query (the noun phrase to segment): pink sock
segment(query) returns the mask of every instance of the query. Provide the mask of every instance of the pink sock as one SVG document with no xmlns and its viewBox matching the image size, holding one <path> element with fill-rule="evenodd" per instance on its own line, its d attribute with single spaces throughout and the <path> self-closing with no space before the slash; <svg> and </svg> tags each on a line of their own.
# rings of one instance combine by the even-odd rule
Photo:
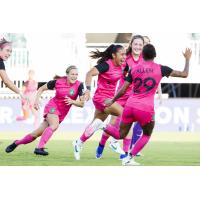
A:
<svg viewBox="0 0 200 200">
<path fill-rule="evenodd" d="M 132 155 L 135 156 L 141 151 L 148 142 L 151 136 L 146 136 L 148 135 L 143 134 L 138 140 L 132 149 L 131 152 Z"/>
<path fill-rule="evenodd" d="M 120 139 L 120 134 L 119 129 L 112 125 L 108 124 L 104 131 L 108 134 L 116 139 Z"/>
<path fill-rule="evenodd" d="M 99 143 L 103 146 L 105 146 L 105 145 L 107 141 L 110 136 L 108 135 L 104 132 L 103 133 L 101 139 Z"/>
<path fill-rule="evenodd" d="M 51 127 L 47 127 L 44 131 L 40 139 L 39 143 L 38 148 L 44 148 L 45 145 L 48 141 L 52 135 L 53 133 L 53 131 Z"/>
<path fill-rule="evenodd" d="M 85 142 L 87 140 L 93 135 L 95 131 L 99 130 L 99 129 L 101 126 L 103 122 L 103 121 L 97 118 L 91 123 L 91 124 L 87 126 L 84 132 L 80 138 L 81 142 Z"/>
<path fill-rule="evenodd" d="M 30 143 L 36 139 L 37 138 L 35 138 L 30 134 L 27 135 L 23 138 L 19 140 L 18 140 L 14 143 L 17 145 L 26 144 Z"/>
<path fill-rule="evenodd" d="M 123 148 L 124 152 L 128 152 L 131 144 L 131 140 L 133 140 L 129 138 L 125 138 L 124 140 L 123 138 Z"/>
<path fill-rule="evenodd" d="M 94 131 L 92 126 L 90 125 L 88 126 L 87 126 L 84 132 L 80 138 L 81 141 L 84 142 L 87 140 L 93 135 Z"/>
</svg>

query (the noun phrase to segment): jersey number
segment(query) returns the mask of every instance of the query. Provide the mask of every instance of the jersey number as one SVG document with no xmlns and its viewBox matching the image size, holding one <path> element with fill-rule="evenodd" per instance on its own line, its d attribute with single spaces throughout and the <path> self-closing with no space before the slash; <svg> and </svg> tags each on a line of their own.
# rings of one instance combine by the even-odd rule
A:
<svg viewBox="0 0 200 200">
<path fill-rule="evenodd" d="M 146 91 L 144 92 L 149 92 L 151 90 L 155 87 L 156 83 L 155 79 L 151 77 L 145 78 L 143 81 L 142 79 L 138 77 L 139 78 L 135 78 L 134 81 L 134 93 L 140 93 L 140 87 L 142 86 L 146 88 Z"/>
</svg>

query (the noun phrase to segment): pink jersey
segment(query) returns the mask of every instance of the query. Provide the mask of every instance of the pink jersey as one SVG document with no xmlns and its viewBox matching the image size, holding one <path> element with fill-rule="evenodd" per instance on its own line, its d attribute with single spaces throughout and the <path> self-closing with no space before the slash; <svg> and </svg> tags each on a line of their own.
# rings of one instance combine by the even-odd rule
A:
<svg viewBox="0 0 200 200">
<path fill-rule="evenodd" d="M 101 73 L 98 75 L 98 79 L 97 88 L 94 95 L 93 99 L 93 103 L 94 102 L 102 104 L 106 100 L 104 99 L 110 98 L 110 99 L 114 96 L 116 88 L 117 83 L 122 76 L 123 72 L 122 70 L 122 66 L 116 66 L 111 59 L 110 59 L 105 62 L 109 65 L 109 69 L 105 73 Z M 102 107 L 101 111 L 103 109 Z"/>
<path fill-rule="evenodd" d="M 25 94 L 31 92 L 33 92 L 37 91 L 38 85 L 39 84 L 35 81 L 33 80 L 27 80 L 24 84 L 25 88 L 26 87 L 24 92 Z"/>
<path fill-rule="evenodd" d="M 129 68 L 128 70 L 133 68 L 138 65 L 138 63 L 142 62 L 143 60 L 142 55 L 140 55 L 139 59 L 136 61 L 132 55 L 133 54 L 129 54 L 128 56 L 127 54 L 126 60 L 123 66 L 123 69 L 124 71 L 127 65 Z M 133 84 L 131 84 L 124 95 L 117 100 L 117 101 L 120 105 L 124 107 L 127 100 L 130 96 L 132 94 L 132 90 Z M 125 82 L 124 77 L 125 79 L 126 73 L 126 71 L 121 78 L 117 89 L 117 92 L 121 89 Z"/>
<path fill-rule="evenodd" d="M 131 107 L 137 108 L 137 109 L 149 112 L 154 112 L 154 96 L 155 94 L 161 79 L 162 79 L 161 66 L 157 64 L 152 61 L 144 61 L 142 62 L 141 62 L 131 70 L 131 77 L 127 77 L 127 81 L 130 78 L 134 85 L 133 86 L 133 92 L 132 94 L 127 101 L 126 106 Z"/>
<path fill-rule="evenodd" d="M 81 83 L 81 82 L 77 80 L 74 84 L 68 84 L 67 81 L 67 77 L 63 77 L 57 80 L 56 81 L 55 89 L 56 91 L 55 97 L 54 97 L 49 101 L 45 107 L 44 112 L 44 116 L 45 118 L 48 113 L 53 114 L 55 114 L 59 116 L 59 120 L 60 122 L 63 121 L 68 112 L 71 107 L 71 105 L 66 105 L 65 101 L 64 103 L 65 97 L 69 97 L 74 100 L 76 100 L 78 96 L 78 89 Z"/>
</svg>

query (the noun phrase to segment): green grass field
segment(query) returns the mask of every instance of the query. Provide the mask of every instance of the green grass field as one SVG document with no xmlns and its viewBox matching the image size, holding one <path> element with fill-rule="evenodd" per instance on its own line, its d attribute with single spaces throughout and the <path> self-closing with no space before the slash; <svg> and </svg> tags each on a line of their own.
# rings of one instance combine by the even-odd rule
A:
<svg viewBox="0 0 200 200">
<path fill-rule="evenodd" d="M 81 154 L 81 160 L 79 161 L 74 160 L 73 153 L 72 144 L 72 140 L 78 137 L 78 134 L 65 134 L 59 133 L 53 137 L 51 141 L 47 145 L 48 151 L 50 155 L 45 157 L 33 155 L 33 151 L 38 141 L 27 145 L 19 146 L 13 153 L 7 154 L 4 150 L 6 146 L 12 142 L 14 138 L 18 138 L 22 136 L 22 134 L 7 134 L 3 133 L 5 134 L 0 134 L 0 166 L 121 166 L 121 162 L 119 159 L 119 155 L 111 151 L 107 144 L 102 158 L 98 160 L 95 157 L 95 152 L 98 142 L 99 134 L 94 136 L 91 140 L 84 144 L 83 150 Z M 142 153 L 144 156 L 136 158 L 136 161 L 140 163 L 144 166 L 200 166 L 200 133 L 193 134 L 189 133 L 154 133 L 151 141 L 145 148 Z"/>
</svg>

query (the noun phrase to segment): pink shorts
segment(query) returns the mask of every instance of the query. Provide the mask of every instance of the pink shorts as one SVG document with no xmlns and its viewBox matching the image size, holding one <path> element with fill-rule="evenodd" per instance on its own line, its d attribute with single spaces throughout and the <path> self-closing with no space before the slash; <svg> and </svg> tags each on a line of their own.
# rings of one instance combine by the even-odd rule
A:
<svg viewBox="0 0 200 200">
<path fill-rule="evenodd" d="M 59 123 L 61 123 L 64 119 L 68 112 L 65 112 L 61 113 L 58 109 L 56 104 L 55 104 L 50 103 L 46 105 L 44 109 L 44 112 L 43 117 L 46 118 L 47 116 L 47 114 L 54 114 L 58 116 L 59 118 Z"/>
<path fill-rule="evenodd" d="M 120 99 L 116 101 L 116 102 L 124 108 L 127 100 L 124 99 Z"/>
<path fill-rule="evenodd" d="M 104 111 L 106 107 L 104 103 L 105 99 L 99 100 L 98 101 L 95 99 L 93 99 L 93 103 L 96 109 L 102 112 L 104 112 Z"/>
<path fill-rule="evenodd" d="M 130 123 L 137 122 L 142 126 L 143 126 L 151 122 L 152 121 L 154 121 L 154 112 L 149 112 L 141 110 L 139 110 L 136 108 L 131 107 L 127 106 L 126 105 L 123 111 L 122 118 L 122 122 L 125 123 L 129 124 Z"/>
</svg>

